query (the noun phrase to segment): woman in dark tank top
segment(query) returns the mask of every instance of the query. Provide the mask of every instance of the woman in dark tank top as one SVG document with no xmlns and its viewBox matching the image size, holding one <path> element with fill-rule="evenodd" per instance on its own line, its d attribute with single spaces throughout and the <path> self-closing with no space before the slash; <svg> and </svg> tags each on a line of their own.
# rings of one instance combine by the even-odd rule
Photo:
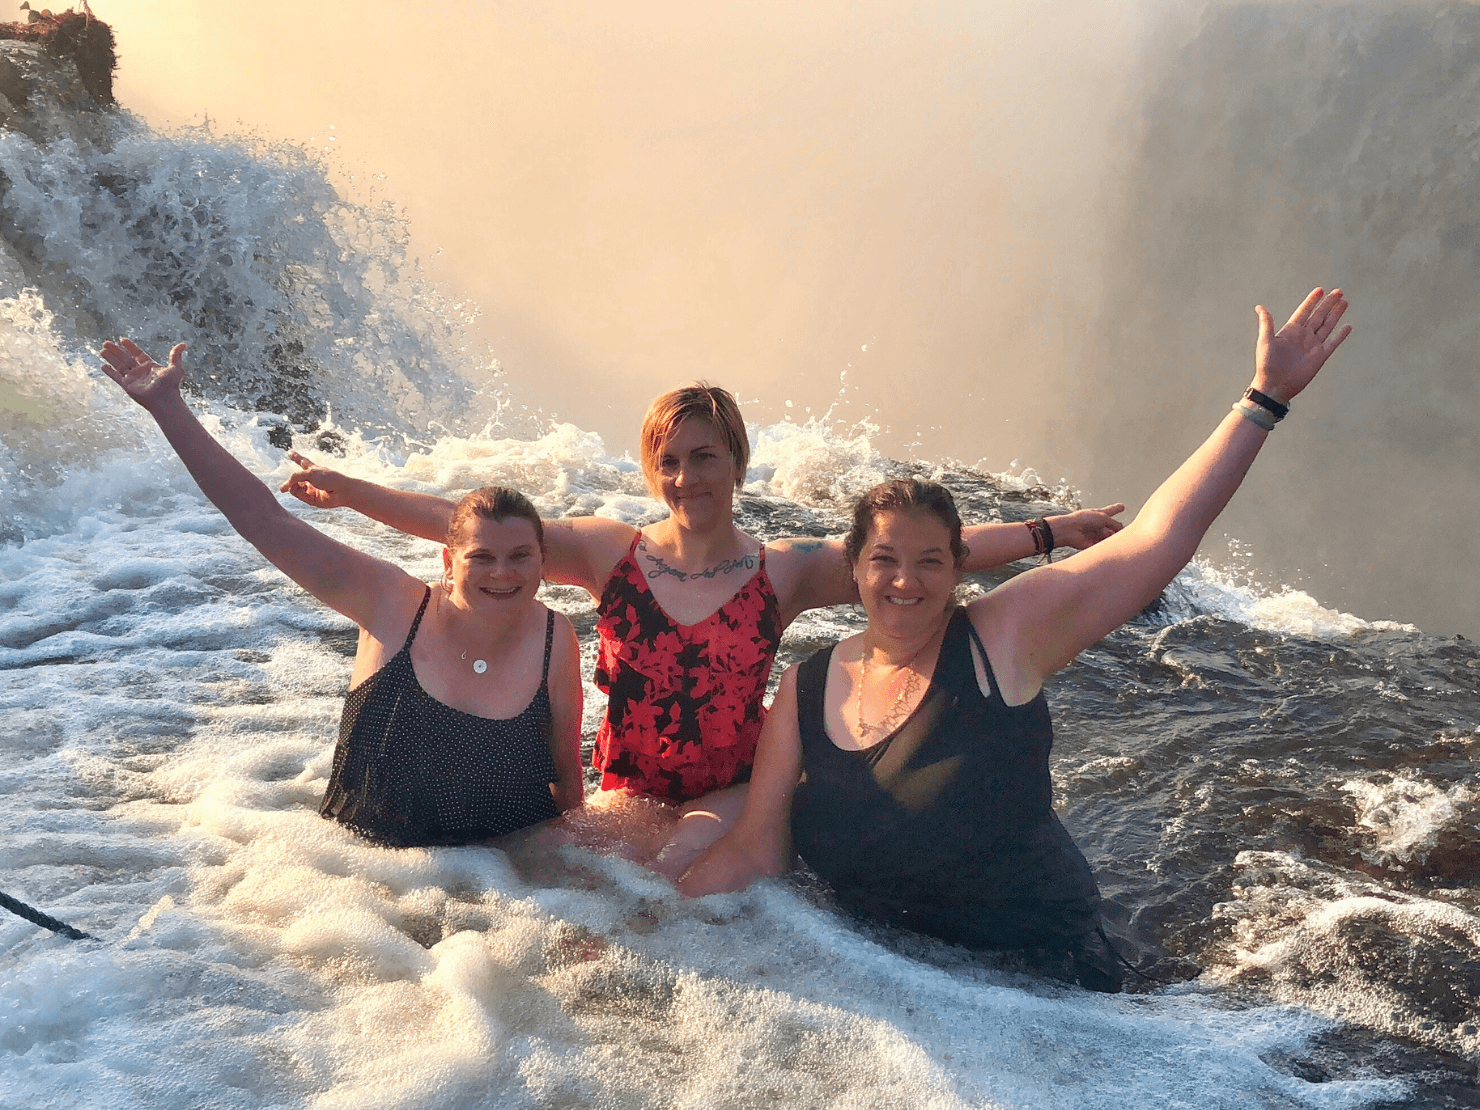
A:
<svg viewBox="0 0 1480 1110">
<path fill-rule="evenodd" d="M 952 610 L 926 693 L 898 729 L 863 750 L 844 749 L 828 735 L 825 702 L 833 649 L 820 650 L 798 668 L 797 699 L 804 780 L 798 785 L 792 809 L 792 836 L 797 853 L 834 888 L 842 905 L 853 911 L 974 947 L 1004 948 L 1097 946 L 1098 892 L 1088 865 L 1052 811 L 1049 761 L 1053 732 L 1043 694 L 1022 706 L 1006 706 L 993 685 L 988 695 L 979 688 L 975 664 L 984 655 L 964 608 Z M 939 487 L 910 481 L 873 493 L 913 500 L 949 494 Z"/>
<path fill-rule="evenodd" d="M 1053 733 L 1042 691 L 1043 680 L 1152 602 L 1193 555 L 1205 532 L 1238 487 L 1272 427 L 1351 330 L 1336 327 L 1347 306 L 1340 292 L 1316 289 L 1278 332 L 1261 305 L 1254 383 L 1198 451 L 1158 488 L 1130 526 L 1064 562 L 1035 567 L 960 609 L 953 603 L 966 552 L 955 504 L 943 486 L 912 480 L 884 483 L 859 500 L 845 548 L 869 623 L 865 631 L 811 657 L 785 675 L 762 733 L 745 808 L 733 828 L 684 873 L 679 889 L 689 896 L 736 889 L 790 867 L 793 849 L 828 882 L 848 909 L 973 947 L 1061 949 L 1072 959 L 1068 974 L 1092 990 L 1119 990 L 1120 972 L 1099 926 L 1098 892 L 1086 862 L 1052 813 L 1048 757 Z M 1041 520 L 1028 525 L 1045 556 L 1055 545 Z"/>
</svg>

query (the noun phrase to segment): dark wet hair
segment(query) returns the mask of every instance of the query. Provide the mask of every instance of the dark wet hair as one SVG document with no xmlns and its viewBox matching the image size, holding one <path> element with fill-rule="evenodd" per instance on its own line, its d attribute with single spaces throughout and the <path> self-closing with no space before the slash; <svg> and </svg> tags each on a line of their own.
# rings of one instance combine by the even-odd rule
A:
<svg viewBox="0 0 1480 1110">
<path fill-rule="evenodd" d="M 844 549 L 850 566 L 856 563 L 879 513 L 895 511 L 923 511 L 935 516 L 950 532 L 950 549 L 958 567 L 965 558 L 967 551 L 962 538 L 962 523 L 951 493 L 939 483 L 910 478 L 892 480 L 876 486 L 862 495 L 855 505 L 851 527 L 844 541 Z"/>
<path fill-rule="evenodd" d="M 467 494 L 456 504 L 449 522 L 446 543 L 447 548 L 455 548 L 468 525 L 474 516 L 501 522 L 512 516 L 526 520 L 533 526 L 542 555 L 545 549 L 543 526 L 539 513 L 531 501 L 522 493 L 506 487 L 483 487 Z"/>
</svg>

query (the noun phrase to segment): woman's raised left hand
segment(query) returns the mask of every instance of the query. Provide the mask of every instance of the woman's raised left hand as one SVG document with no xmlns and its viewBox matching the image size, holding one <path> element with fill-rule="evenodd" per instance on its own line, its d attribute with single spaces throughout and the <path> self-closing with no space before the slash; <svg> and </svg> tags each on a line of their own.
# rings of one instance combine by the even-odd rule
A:
<svg viewBox="0 0 1480 1110">
<path fill-rule="evenodd" d="M 1287 403 L 1307 386 L 1330 356 L 1352 331 L 1350 325 L 1337 329 L 1337 324 L 1348 306 L 1340 288 L 1329 292 L 1317 287 L 1309 294 L 1284 325 L 1276 333 L 1269 311 L 1262 305 L 1255 307 L 1259 322 L 1254 388 L 1280 402 Z"/>
<path fill-rule="evenodd" d="M 156 403 L 171 396 L 178 396 L 180 382 L 184 375 L 183 356 L 188 344 L 177 343 L 171 351 L 167 365 L 158 364 L 134 342 L 127 338 L 121 338 L 118 343 L 106 342 L 99 352 L 104 361 L 102 369 L 109 377 L 121 386 L 128 395 L 147 410 L 151 410 Z"/>
</svg>

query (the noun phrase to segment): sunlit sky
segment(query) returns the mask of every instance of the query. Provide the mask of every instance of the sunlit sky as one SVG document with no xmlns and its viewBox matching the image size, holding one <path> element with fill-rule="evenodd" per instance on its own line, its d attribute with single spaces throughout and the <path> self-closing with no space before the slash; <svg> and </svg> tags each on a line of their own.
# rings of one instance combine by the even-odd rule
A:
<svg viewBox="0 0 1480 1110">
<path fill-rule="evenodd" d="M 481 335 L 528 401 L 603 434 L 614 449 L 630 449 L 648 398 L 680 381 L 702 376 L 737 391 L 753 420 L 821 413 L 840 395 L 840 375 L 859 387 L 836 412 L 852 417 L 867 405 L 886 449 L 982 460 L 996 469 L 1041 457 L 1047 390 L 1068 361 L 1096 259 L 1079 227 L 1092 214 L 1114 37 L 1128 33 L 1105 5 L 1063 4 L 1058 15 L 1079 25 L 1067 46 L 1033 4 L 808 2 L 717 6 L 682 3 L 219 3 L 101 0 L 94 10 L 113 25 L 119 44 L 118 101 L 159 127 L 199 122 L 321 148 L 352 195 L 391 197 L 406 208 L 416 253 L 455 297 L 478 304 Z"/>
</svg>

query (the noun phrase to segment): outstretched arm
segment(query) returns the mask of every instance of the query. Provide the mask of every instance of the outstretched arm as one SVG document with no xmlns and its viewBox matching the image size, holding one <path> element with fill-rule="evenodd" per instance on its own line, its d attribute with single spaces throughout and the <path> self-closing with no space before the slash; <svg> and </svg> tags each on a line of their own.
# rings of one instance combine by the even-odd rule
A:
<svg viewBox="0 0 1480 1110">
<path fill-rule="evenodd" d="M 858 602 L 857 592 L 841 539 L 789 539 L 768 545 L 768 571 L 779 596 L 783 627 L 807 609 Z M 963 528 L 963 541 L 968 549 L 963 569 L 979 573 L 1037 553 L 1032 533 L 1023 522 L 975 525 Z M 1113 518 L 1126 507 L 1119 503 L 1100 509 L 1088 509 L 1046 518 L 1052 530 L 1055 547 L 1087 548 L 1118 532 L 1123 525 Z"/>
<path fill-rule="evenodd" d="M 297 452 L 288 452 L 289 458 L 301 468 L 283 483 L 280 489 L 308 504 L 320 508 L 348 507 L 403 532 L 440 543 L 445 542 L 454 504 L 446 499 L 433 495 L 394 489 L 352 477 L 319 465 Z"/>
<path fill-rule="evenodd" d="M 1207 529 L 1234 494 L 1269 433 L 1260 423 L 1271 419 L 1256 407 L 1252 419 L 1237 411 L 1230 412 L 1197 451 L 1158 488 L 1131 524 L 1075 559 L 1026 572 L 971 605 L 972 618 L 983 635 L 1008 700 L 1014 703 L 1031 699 L 1046 677 L 1148 605 L 1193 556 Z M 1259 331 L 1253 388 L 1278 405 L 1286 404 L 1306 387 L 1352 329 L 1336 327 L 1348 304 L 1338 289 L 1328 294 L 1319 288 L 1313 291 L 1277 333 L 1265 307 L 1258 306 Z"/>
<path fill-rule="evenodd" d="M 1031 531 L 1024 522 L 976 525 L 963 528 L 963 540 L 969 550 L 963 568 L 969 572 L 982 572 L 1019 559 L 1029 558 L 1039 553 Z M 1084 509 L 1045 518 L 1051 530 L 1054 549 L 1068 547 L 1078 550 L 1086 549 L 1121 530 L 1123 524 L 1114 518 L 1125 510 L 1125 505 L 1118 503 L 1099 509 Z"/>
<path fill-rule="evenodd" d="M 289 452 L 289 458 L 301 468 L 285 481 L 280 490 L 319 508 L 347 507 L 398 530 L 444 544 L 455 503 L 434 495 L 397 490 L 353 477 L 315 463 L 297 452 Z M 595 517 L 545 521 L 544 579 L 555 583 L 581 586 L 599 598 L 612 570 L 630 545 L 635 529 L 622 522 Z"/>
<path fill-rule="evenodd" d="M 791 866 L 790 808 L 792 796 L 801 775 L 801 745 L 798 725 L 796 688 L 797 668 L 792 666 L 784 676 L 759 738 L 754 768 L 743 809 L 734 826 L 699 857 L 678 882 L 678 889 L 687 898 L 742 889 L 758 878 L 781 874 Z"/>
<path fill-rule="evenodd" d="M 269 490 L 208 433 L 192 413 L 179 392 L 186 344 L 178 344 L 171 352 L 168 365 L 161 366 L 128 338 L 102 346 L 103 371 L 151 414 L 203 492 L 244 538 L 285 574 L 318 599 L 373 632 L 393 601 L 412 588 L 419 591 L 422 586 L 396 567 L 334 541 L 286 510 Z"/>
</svg>

